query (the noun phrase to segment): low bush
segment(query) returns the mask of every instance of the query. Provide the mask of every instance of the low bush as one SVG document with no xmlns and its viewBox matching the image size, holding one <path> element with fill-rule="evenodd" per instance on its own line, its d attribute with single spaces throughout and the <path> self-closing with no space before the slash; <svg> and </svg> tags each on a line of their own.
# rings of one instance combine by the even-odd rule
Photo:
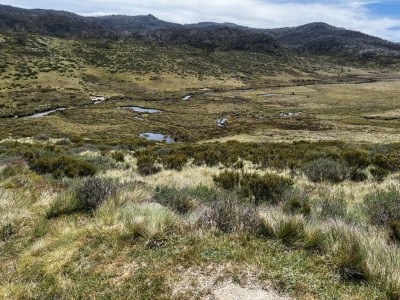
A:
<svg viewBox="0 0 400 300">
<path fill-rule="evenodd" d="M 218 175 L 214 175 L 213 178 L 214 183 L 219 187 L 220 187 L 226 190 L 231 190 L 235 189 L 239 186 L 240 178 L 240 173 L 232 171 L 226 170 Z"/>
<path fill-rule="evenodd" d="M 389 220 L 388 226 L 390 237 L 393 240 L 400 242 L 400 221 L 398 220 L 391 220 L 390 222 Z"/>
<path fill-rule="evenodd" d="M 310 215 L 311 211 L 311 207 L 308 199 L 307 198 L 293 197 L 286 201 L 283 208 L 284 212 L 294 214 L 301 214 L 305 216 L 306 216 Z"/>
<path fill-rule="evenodd" d="M 369 157 L 367 151 L 353 150 L 354 149 L 346 151 L 343 154 L 343 158 L 347 163 L 350 166 L 356 169 L 364 169 L 368 167 L 371 163 L 371 159 Z"/>
<path fill-rule="evenodd" d="M 102 203 L 113 195 L 118 189 L 118 185 L 114 180 L 91 177 L 85 180 L 71 189 L 59 195 L 51 205 L 46 214 L 46 218 L 55 218 L 64 215 L 68 215 L 80 212 L 90 212 L 98 208 Z"/>
<path fill-rule="evenodd" d="M 262 202 L 266 202 L 275 203 L 281 200 L 282 196 L 292 188 L 293 182 L 291 179 L 281 176 L 273 174 L 269 174 L 261 175 L 254 173 L 253 174 L 245 173 L 240 180 L 240 184 L 242 192 L 247 196 L 253 197 L 256 205 L 260 204 Z"/>
<path fill-rule="evenodd" d="M 123 152 L 119 151 L 115 151 L 117 152 L 113 152 L 111 155 L 111 156 L 115 161 L 119 162 L 123 162 L 125 161 L 125 157 Z"/>
<path fill-rule="evenodd" d="M 94 177 L 90 177 L 83 182 L 76 190 L 76 197 L 79 210 L 85 211 L 89 211 L 94 210 L 99 206 L 107 199 L 113 195 L 117 191 L 118 185 L 114 180 L 110 179 L 103 179 Z"/>
<path fill-rule="evenodd" d="M 324 219 L 346 219 L 348 210 L 346 202 L 344 198 L 340 196 L 336 195 L 332 197 L 330 196 L 326 196 L 319 199 L 313 204 L 316 206 L 317 217 Z"/>
<path fill-rule="evenodd" d="M 373 167 L 375 168 L 371 168 L 370 172 L 374 179 L 378 182 L 383 182 L 385 179 L 390 173 L 388 170 L 380 167 Z"/>
<path fill-rule="evenodd" d="M 26 161 L 23 161 L 25 160 L 18 158 L 13 159 L 8 163 L 6 164 L 5 168 L 1 171 L 0 176 L 0 178 L 6 179 L 20 174 L 23 174 L 27 165 Z"/>
<path fill-rule="evenodd" d="M 170 154 L 168 155 L 162 156 L 160 160 L 165 169 L 174 169 L 180 171 L 181 171 L 184 166 L 186 165 L 187 161 L 188 161 L 186 156 L 182 154 Z"/>
<path fill-rule="evenodd" d="M 154 157 L 148 156 L 139 156 L 137 160 L 137 166 L 139 174 L 146 176 L 149 175 L 155 174 L 161 171 L 161 169 L 160 167 L 156 165 L 156 160 Z"/>
<path fill-rule="evenodd" d="M 8 223 L 4 225 L 0 225 L 0 241 L 6 241 L 17 232 L 16 228 L 10 223 Z"/>
<path fill-rule="evenodd" d="M 210 149 L 208 147 L 208 149 L 204 151 L 200 151 L 195 154 L 193 163 L 196 165 L 200 166 L 202 165 L 206 165 L 210 167 L 217 165 L 220 161 L 221 160 L 219 155 L 216 150 Z"/>
<path fill-rule="evenodd" d="M 230 199 L 226 199 L 214 202 L 213 202 L 210 207 L 204 210 L 198 222 L 201 227 L 206 228 L 214 228 L 223 233 L 240 233 L 255 234 L 258 232 L 260 224 L 260 219 L 254 206 L 241 204 L 234 200 Z"/>
<path fill-rule="evenodd" d="M 35 159 L 29 164 L 32 170 L 40 174 L 52 174 L 54 177 L 59 178 L 65 176 L 72 178 L 75 177 L 82 177 L 91 176 L 95 174 L 97 170 L 96 170 L 95 166 L 89 163 L 82 160 L 79 160 L 69 156 L 63 156 L 59 157 L 43 157 Z"/>
<path fill-rule="evenodd" d="M 379 225 L 388 225 L 390 221 L 400 221 L 400 191 L 395 187 L 391 185 L 388 189 L 384 190 L 380 189 L 373 192 L 369 194 L 365 197 L 363 205 L 365 213 L 369 218 L 372 223 Z"/>
<path fill-rule="evenodd" d="M 321 158 L 310 162 L 303 168 L 304 174 L 308 177 L 310 181 L 315 182 L 329 181 L 333 183 L 338 183 L 343 181 L 349 177 L 350 171 L 349 167 L 345 164 L 334 160 L 329 158 Z"/>
<path fill-rule="evenodd" d="M 377 167 L 388 170 L 393 172 L 398 171 L 400 170 L 400 153 L 394 151 L 394 152 L 383 154 L 379 154 L 374 157 L 372 163 Z"/>
<path fill-rule="evenodd" d="M 356 182 L 362 182 L 367 180 L 368 179 L 368 175 L 365 172 L 355 168 L 351 171 L 350 180 Z"/>
</svg>

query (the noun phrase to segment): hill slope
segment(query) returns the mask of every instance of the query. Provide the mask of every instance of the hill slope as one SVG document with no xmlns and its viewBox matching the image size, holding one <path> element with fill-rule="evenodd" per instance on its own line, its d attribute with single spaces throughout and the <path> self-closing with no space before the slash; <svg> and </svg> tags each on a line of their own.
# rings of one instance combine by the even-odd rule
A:
<svg viewBox="0 0 400 300">
<path fill-rule="evenodd" d="M 393 56 L 400 56 L 400 45 L 395 43 L 391 42 L 359 32 L 336 27 L 323 23 L 312 23 L 301 26 L 289 28 L 283 28 L 266 30 L 266 32 L 275 38 L 281 45 L 302 53 L 313 54 L 339 54 L 344 55 L 353 54 L 366 58 L 370 58 L 378 55 Z"/>
<path fill-rule="evenodd" d="M 188 45 L 209 50 L 232 50 L 278 52 L 283 48 L 287 48 L 298 53 L 347 57 L 374 60 L 383 59 L 386 64 L 400 57 L 400 45 L 358 32 L 335 27 L 324 23 L 313 23 L 291 28 L 265 29 L 257 29 L 245 27 L 229 23 L 219 23 L 205 22 L 194 24 L 183 25 L 162 21 L 151 15 L 143 16 L 131 16 L 115 15 L 99 17 L 86 17 L 64 11 L 44 10 L 36 9 L 30 10 L 0 5 L 0 32 L 27 32 L 59 37 L 86 38 L 108 38 L 119 39 L 129 37 L 146 41 Z"/>
</svg>

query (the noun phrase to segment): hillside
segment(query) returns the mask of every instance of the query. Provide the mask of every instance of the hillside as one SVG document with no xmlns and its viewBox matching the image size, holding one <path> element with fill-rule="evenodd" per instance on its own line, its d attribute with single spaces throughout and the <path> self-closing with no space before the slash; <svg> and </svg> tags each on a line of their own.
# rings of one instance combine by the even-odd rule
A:
<svg viewBox="0 0 400 300">
<path fill-rule="evenodd" d="M 162 21 L 151 15 L 143 16 L 130 16 L 116 15 L 97 17 L 84 17 L 69 12 L 36 9 L 30 10 L 0 5 L 0 32 L 28 32 L 57 37 L 82 38 L 110 38 L 114 39 L 133 38 L 146 41 L 175 44 L 183 44 L 209 50 L 230 50 L 251 51 L 280 52 L 284 47 L 301 54 L 326 55 L 340 58 L 352 62 L 356 58 L 362 61 L 372 61 L 386 65 L 390 64 L 393 59 L 400 59 L 400 45 L 361 33 L 336 27 L 322 23 L 314 23 L 291 28 L 265 29 L 255 29 L 228 23 L 219 23 L 205 22 L 194 24 L 183 25 Z"/>
<path fill-rule="evenodd" d="M 282 28 L 266 30 L 266 32 L 276 39 L 281 45 L 301 53 L 312 54 L 326 54 L 355 55 L 364 58 L 375 58 L 380 56 L 395 57 L 400 57 L 400 45 L 392 42 L 386 41 L 382 39 L 358 32 L 336 27 L 323 23 L 312 23 L 301 26 L 289 28 Z"/>
</svg>

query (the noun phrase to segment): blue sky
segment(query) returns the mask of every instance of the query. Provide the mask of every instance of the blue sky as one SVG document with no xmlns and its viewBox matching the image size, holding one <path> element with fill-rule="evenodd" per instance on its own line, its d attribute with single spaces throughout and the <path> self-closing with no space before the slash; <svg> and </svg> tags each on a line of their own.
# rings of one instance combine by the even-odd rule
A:
<svg viewBox="0 0 400 300">
<path fill-rule="evenodd" d="M 296 26 L 312 22 L 325 22 L 335 26 L 356 30 L 393 41 L 400 42 L 400 0 L 294 0 L 288 1 L 274 0 L 146 0 L 35 0 L 0 0 L 0 3 L 27 8 L 47 8 L 71 11 L 79 14 L 92 16 L 110 14 L 127 14 L 131 15 L 152 14 L 161 19 L 179 23 L 191 23 L 204 21 L 225 22 L 231 22 L 243 25 L 261 28 L 270 28 Z"/>
</svg>

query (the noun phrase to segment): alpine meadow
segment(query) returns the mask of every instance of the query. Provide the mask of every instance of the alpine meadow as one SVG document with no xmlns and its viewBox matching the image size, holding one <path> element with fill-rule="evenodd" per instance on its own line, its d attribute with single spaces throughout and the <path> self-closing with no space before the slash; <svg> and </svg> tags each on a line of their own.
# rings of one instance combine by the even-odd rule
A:
<svg viewBox="0 0 400 300">
<path fill-rule="evenodd" d="M 400 44 L 320 22 L 294 27 L 258 29 L 227 23 L 206 22 L 184 25 L 163 21 L 152 15 L 134 16 L 112 15 L 89 17 L 63 11 L 18 8 L 0 4 L 0 299 L 115 299 L 162 300 L 351 299 L 400 299 Z"/>
</svg>

